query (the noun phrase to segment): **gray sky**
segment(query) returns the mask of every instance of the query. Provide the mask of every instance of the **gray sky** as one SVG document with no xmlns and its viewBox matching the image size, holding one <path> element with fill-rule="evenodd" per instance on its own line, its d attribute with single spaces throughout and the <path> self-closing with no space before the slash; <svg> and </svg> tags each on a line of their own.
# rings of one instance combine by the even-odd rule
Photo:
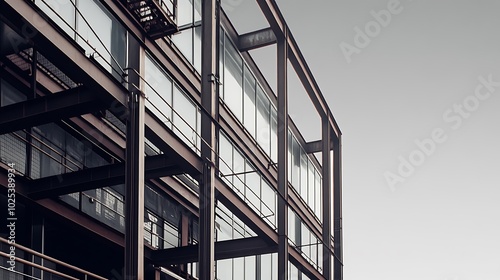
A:
<svg viewBox="0 0 500 280">
<path fill-rule="evenodd" d="M 345 280 L 500 280 L 500 184 L 498 179 L 500 154 L 500 78 L 500 1 L 488 0 L 397 1 L 383 0 L 313 0 L 309 1 L 279 0 L 279 5 L 343 132 L 344 238 Z M 222 0 L 240 34 L 267 26 L 252 0 Z M 310 111 L 295 80 L 290 77 L 290 88 L 293 92 L 289 111 L 308 140 L 318 140 L 320 128 L 309 125 L 314 118 Z M 251 52 L 273 83 L 274 68 L 264 63 L 276 54 L 274 46 Z M 379 24 L 371 11 L 380 15 Z M 392 185 L 386 180 L 385 175 L 391 177 Z M 360 36 L 356 26 L 365 34 Z M 366 35 L 366 26 L 371 35 Z"/>
</svg>

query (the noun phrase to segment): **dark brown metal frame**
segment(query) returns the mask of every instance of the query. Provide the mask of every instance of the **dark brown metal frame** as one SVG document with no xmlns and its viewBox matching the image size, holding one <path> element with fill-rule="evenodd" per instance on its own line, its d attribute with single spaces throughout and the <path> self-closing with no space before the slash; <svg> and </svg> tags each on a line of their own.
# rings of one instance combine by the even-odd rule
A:
<svg viewBox="0 0 500 280">
<path fill-rule="evenodd" d="M 270 244 L 277 244 L 279 279 L 287 279 L 288 259 L 306 271 L 308 275 L 321 279 L 331 279 L 330 257 L 332 251 L 330 224 L 332 210 L 330 196 L 333 192 L 334 258 L 333 279 L 342 279 L 342 218 L 341 211 L 342 201 L 341 158 L 340 131 L 307 65 L 274 0 L 256 0 L 270 25 L 270 28 L 241 35 L 237 39 L 241 52 L 273 44 L 277 44 L 278 94 L 278 138 L 279 146 L 277 171 L 265 169 L 263 163 L 260 167 L 269 178 L 277 178 L 276 188 L 279 194 L 278 211 L 278 230 L 277 234 L 247 207 L 229 187 L 215 177 L 215 158 L 216 128 L 213 120 L 217 120 L 219 107 L 216 91 L 217 82 L 216 59 L 218 44 L 216 27 L 224 16 L 216 13 L 216 0 L 203 1 L 203 18 L 207 20 L 202 28 L 203 46 L 201 82 L 195 73 L 190 72 L 187 65 L 175 65 L 170 58 L 177 55 L 169 45 L 160 40 L 154 42 L 145 37 L 127 13 L 120 10 L 121 3 L 110 0 L 102 0 L 106 5 L 118 8 L 113 11 L 128 27 L 134 36 L 140 39 L 142 47 L 147 49 L 168 67 L 182 85 L 204 108 L 202 131 L 203 144 L 201 161 L 186 147 L 148 115 L 131 118 L 136 125 L 129 124 L 130 129 L 140 129 L 139 123 L 147 123 L 146 133 L 160 148 L 175 152 L 184 160 L 182 166 L 191 174 L 204 174 L 200 179 L 200 243 L 199 250 L 201 279 L 213 279 L 214 257 L 220 258 L 214 249 L 213 234 L 215 190 L 222 201 L 228 204 L 230 209 L 243 219 Z M 319 275 L 304 258 L 288 245 L 287 230 L 289 200 L 287 176 L 287 132 L 290 125 L 288 117 L 286 80 L 288 60 L 294 68 L 322 120 L 322 139 L 305 145 L 308 153 L 322 151 L 323 195 L 323 222 L 322 226 L 324 261 L 323 276 Z M 99 96 L 98 103 L 114 106 L 115 111 L 125 110 L 130 91 L 115 82 L 83 54 L 75 43 L 60 34 L 58 29 L 50 26 L 40 26 L 41 21 L 38 12 L 29 4 L 23 1 L 7 0 L 2 5 L 18 16 L 2 16 L 3 20 L 9 21 L 11 26 L 34 26 L 38 33 L 31 39 L 49 59 L 61 59 L 60 69 L 72 76 L 78 77 L 80 82 Z M 145 138 L 132 140 L 127 136 L 127 169 L 137 175 L 127 177 L 127 186 L 134 186 L 136 193 L 126 194 L 134 203 L 140 203 L 140 181 L 145 182 L 140 176 L 147 167 L 145 163 L 128 157 L 140 155 L 140 147 Z M 130 275 L 140 275 L 141 243 L 141 222 L 135 218 L 130 226 L 136 230 L 129 233 L 127 260 Z M 140 204 L 137 209 L 128 209 L 130 217 L 142 217 Z M 248 151 L 257 162 L 266 161 L 253 148 Z M 318 224 L 309 217 L 304 218 L 316 229 Z M 241 130 L 232 131 L 241 139 L 245 137 Z M 293 207 L 306 208 L 302 203 L 295 202 Z M 33 125 L 34 121 L 24 118 L 27 122 L 22 126 Z M 333 149 L 333 165 L 329 164 Z M 77 107 L 80 100 L 72 101 Z M 333 171 L 333 181 L 328 180 Z M 41 104 L 42 98 L 34 103 Z M 141 97 L 134 92 L 132 96 Z M 247 251 L 249 255 L 256 252 Z M 89 108 L 83 104 L 81 108 Z M 231 118 L 227 114 L 226 121 Z"/>
</svg>

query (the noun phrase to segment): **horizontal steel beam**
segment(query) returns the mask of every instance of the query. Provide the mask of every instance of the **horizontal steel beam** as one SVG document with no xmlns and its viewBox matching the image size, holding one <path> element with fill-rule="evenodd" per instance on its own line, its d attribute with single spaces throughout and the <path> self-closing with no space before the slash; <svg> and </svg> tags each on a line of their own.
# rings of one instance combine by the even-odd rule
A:
<svg viewBox="0 0 500 280">
<path fill-rule="evenodd" d="M 305 151 L 309 154 L 321 152 L 322 150 L 322 140 L 316 140 L 318 141 L 307 142 L 304 147 Z M 332 139 L 330 142 L 330 150 L 333 150 L 334 145 L 334 141 Z"/>
<path fill-rule="evenodd" d="M 261 238 L 257 237 L 251 237 L 247 238 L 215 242 L 215 260 L 219 260 L 266 254 L 276 252 L 277 248 L 277 245 L 270 245 Z M 186 246 L 160 250 L 156 250 L 151 253 L 152 261 L 155 265 L 164 266 L 197 262 L 198 259 L 199 247 L 197 243 L 196 245 Z"/>
<path fill-rule="evenodd" d="M 89 90 L 85 88 L 80 87 L 71 89 L 41 97 L 5 106 L 0 108 L 0 134 L 8 133 L 31 127 L 53 122 L 66 118 L 74 117 L 104 109 L 106 104 L 102 102 Z"/>
<path fill-rule="evenodd" d="M 248 51 L 254 49 L 263 47 L 271 45 L 276 43 L 277 39 L 272 29 L 271 28 L 262 29 L 244 34 L 238 36 L 238 47 L 241 52 Z"/>
<path fill-rule="evenodd" d="M 97 167 L 91 168 L 64 174 L 47 177 L 35 180 L 30 183 L 30 187 L 28 191 L 28 196 L 33 199 L 40 199 L 93 189 L 125 183 L 125 163 L 118 163 Z M 148 179 L 174 175 L 184 173 L 177 164 L 175 159 L 164 155 L 146 157 L 145 162 L 145 177 Z"/>
</svg>

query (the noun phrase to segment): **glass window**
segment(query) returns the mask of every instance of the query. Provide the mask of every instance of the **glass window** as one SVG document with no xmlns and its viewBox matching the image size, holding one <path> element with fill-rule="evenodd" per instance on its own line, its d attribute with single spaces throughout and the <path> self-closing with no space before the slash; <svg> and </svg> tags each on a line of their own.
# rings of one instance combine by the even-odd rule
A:
<svg viewBox="0 0 500 280">
<path fill-rule="evenodd" d="M 270 155 L 273 162 L 277 162 L 278 160 L 278 150 L 277 152 L 278 144 L 278 137 L 277 133 L 278 133 L 277 115 L 277 111 L 272 105 L 271 107 L 271 140 L 270 138 L 271 144 L 271 155 Z"/>
<path fill-rule="evenodd" d="M 220 37 L 219 46 L 219 78 L 220 82 L 219 87 L 219 97 L 223 99 L 224 101 L 224 88 L 225 84 L 224 79 L 224 75 L 225 71 L 224 64 L 225 59 L 224 56 L 225 51 L 224 50 L 224 38 L 225 38 L 224 34 L 224 30 L 222 28 L 219 30 L 220 34 L 219 39 Z"/>
<path fill-rule="evenodd" d="M 299 147 L 300 155 L 300 193 L 302 197 L 306 203 L 309 203 L 308 192 L 308 176 L 307 178 L 308 172 L 308 160 L 307 156 L 304 151 L 300 148 Z M 312 186 L 311 189 L 315 189 Z"/>
<path fill-rule="evenodd" d="M 192 0 L 178 0 L 177 3 L 178 6 L 177 11 L 177 26 L 181 26 L 193 23 L 193 9 Z"/>
<path fill-rule="evenodd" d="M 245 196 L 247 199 L 251 207 L 258 211 L 260 206 L 260 198 L 258 197 L 261 197 L 260 188 L 261 181 L 260 176 L 255 170 L 253 166 L 248 162 L 247 162 L 245 171 L 249 173 L 245 173 L 245 178 L 247 187 L 245 191 Z"/>
<path fill-rule="evenodd" d="M 319 218 L 321 221 L 323 216 L 322 211 L 322 204 L 323 206 L 322 200 L 323 194 L 322 196 L 322 181 L 320 173 L 317 170 L 315 173 L 315 188 L 321 190 L 321 191 L 318 192 L 320 197 L 318 205 L 317 204 L 316 208 L 319 214 Z"/>
<path fill-rule="evenodd" d="M 222 175 L 227 175 L 233 173 L 231 172 L 232 164 L 232 152 L 233 148 L 231 144 L 224 134 L 220 133 L 219 146 L 219 155 L 220 159 L 219 164 L 219 168 Z M 231 177 L 226 177 L 227 180 L 231 180 Z"/>
<path fill-rule="evenodd" d="M 288 180 L 291 184 L 293 181 L 292 182 L 292 177 L 293 169 L 292 171 L 293 159 L 293 151 L 292 136 L 289 130 L 288 133 Z"/>
<path fill-rule="evenodd" d="M 202 52 L 201 47 L 202 43 L 201 39 L 202 35 L 201 36 L 202 30 L 201 26 L 199 26 L 194 28 L 194 55 L 193 60 L 194 58 L 193 64 L 196 70 L 200 73 L 201 73 L 201 58 Z"/>
<path fill-rule="evenodd" d="M 80 12 L 77 17 L 77 30 L 83 38 L 78 37 L 77 40 L 83 47 L 89 53 L 105 68 L 112 73 L 117 79 L 121 79 L 121 72 L 120 68 L 125 68 L 126 54 L 126 44 L 127 34 L 125 28 L 115 19 L 109 13 L 98 1 L 94 0 L 90 1 L 79 1 L 78 5 Z"/>
<path fill-rule="evenodd" d="M 300 147 L 296 139 L 292 135 L 292 184 L 298 192 L 299 190 L 300 192 Z"/>
<path fill-rule="evenodd" d="M 175 126 L 174 131 L 178 132 L 181 139 L 186 142 L 192 144 L 192 147 L 196 147 L 197 140 L 197 136 L 195 130 L 197 126 L 196 122 L 197 114 L 197 110 L 194 104 L 186 96 L 181 90 L 174 86 L 173 103 L 173 107 L 177 113 L 173 113 L 173 122 Z"/>
<path fill-rule="evenodd" d="M 275 223 L 276 213 L 275 209 L 276 207 L 276 193 L 275 193 L 273 188 L 268 184 L 266 180 L 262 179 L 262 196 L 261 196 L 263 204 L 261 208 L 261 211 L 263 215 L 267 217 L 268 220 L 274 224 Z"/>
<path fill-rule="evenodd" d="M 172 112 L 171 108 L 166 104 L 172 104 L 172 81 L 167 76 L 149 56 L 146 56 L 145 67 L 145 79 L 147 83 L 145 87 L 145 91 L 148 101 L 145 106 L 164 123 L 171 129 Z"/>
<path fill-rule="evenodd" d="M 268 255 L 261 255 L 261 278 L 259 279 L 272 279 L 272 258 L 271 254 L 266 254 Z"/>
<path fill-rule="evenodd" d="M 217 261 L 217 267 L 216 269 L 217 279 L 222 280 L 232 280 L 233 271 L 232 260 L 233 259 L 226 259 L 228 260 L 223 260 Z"/>
<path fill-rule="evenodd" d="M 251 280 L 256 279 L 256 257 L 254 256 L 248 256 L 250 257 L 245 257 L 245 279 L 247 280 Z"/>
<path fill-rule="evenodd" d="M 244 118 L 243 122 L 246 128 L 253 137 L 255 137 L 255 118 L 256 96 L 255 89 L 256 83 L 255 79 L 249 69 L 245 65 L 245 72 L 244 77 L 245 75 L 244 92 Z"/>
<path fill-rule="evenodd" d="M 74 1 L 66 0 L 46 0 L 44 1 L 36 1 L 37 5 L 46 13 L 48 17 L 52 20 L 60 27 L 69 35 L 74 39 L 74 31 L 71 29 L 75 27 L 75 12 Z"/>
<path fill-rule="evenodd" d="M 310 185 L 310 186 L 314 186 L 315 190 L 315 204 L 314 211 L 317 217 L 321 220 L 321 214 L 322 208 L 321 210 L 322 204 L 322 186 L 320 185 L 316 185 L 316 179 L 314 179 Z M 311 176 L 315 174 L 314 169 L 310 174 Z"/>
<path fill-rule="evenodd" d="M 242 115 L 243 111 L 242 107 L 243 103 L 242 88 L 243 73 L 242 66 L 242 60 L 237 50 L 229 43 L 225 45 L 226 50 L 225 55 L 224 79 L 225 79 L 224 101 L 228 106 L 240 122 L 244 121 L 243 120 Z M 230 42 L 227 38 L 227 42 Z"/>
<path fill-rule="evenodd" d="M 303 223 L 301 223 L 301 248 L 303 253 L 307 256 L 311 255 L 310 254 L 310 245 L 309 247 L 310 241 L 310 232 L 306 225 Z"/>
<path fill-rule="evenodd" d="M 266 154 L 270 155 L 270 103 L 267 97 L 261 88 L 257 86 L 257 125 L 256 138 L 257 142 L 262 148 Z"/>
<path fill-rule="evenodd" d="M 233 261 L 234 268 L 233 275 L 233 279 L 238 279 L 242 280 L 245 279 L 244 259 L 245 258 L 235 258 Z"/>
<path fill-rule="evenodd" d="M 188 61 L 192 63 L 193 51 L 193 29 L 186 29 L 176 34 L 172 37 L 172 40 L 177 47 L 181 52 L 188 60 Z"/>
<path fill-rule="evenodd" d="M 233 173 L 240 173 L 244 172 L 245 168 L 245 160 L 243 156 L 238 150 L 234 149 L 233 156 Z M 245 192 L 244 187 L 244 181 L 245 177 L 242 173 L 242 175 L 236 175 L 232 176 L 234 186 L 235 186 L 241 196 L 243 196 Z"/>
</svg>

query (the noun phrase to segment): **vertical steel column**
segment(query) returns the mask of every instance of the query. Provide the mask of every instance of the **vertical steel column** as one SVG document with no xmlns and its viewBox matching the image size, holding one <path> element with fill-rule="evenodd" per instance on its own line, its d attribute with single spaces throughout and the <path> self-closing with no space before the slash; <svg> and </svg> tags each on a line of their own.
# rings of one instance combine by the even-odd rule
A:
<svg viewBox="0 0 500 280">
<path fill-rule="evenodd" d="M 217 103 L 216 84 L 217 79 L 216 74 L 216 54 L 217 50 L 216 33 L 216 23 L 219 19 L 216 16 L 216 0 L 202 0 L 202 63 L 201 102 L 205 111 L 202 115 L 201 122 L 201 133 L 202 139 L 201 154 L 204 161 L 204 166 L 203 177 L 200 183 L 200 197 L 199 201 L 200 217 L 199 267 L 200 279 L 206 280 L 210 280 L 214 279 L 214 223 L 215 215 L 214 211 L 215 199 L 214 183 L 215 175 L 215 156 L 214 149 L 216 142 L 216 133 L 214 121 Z"/>
<path fill-rule="evenodd" d="M 322 116 L 322 173 L 323 205 L 323 232 L 322 237 L 324 245 L 323 248 L 323 274 L 326 279 L 331 279 L 332 275 L 331 264 L 331 193 L 331 182 L 330 178 L 331 174 L 331 148 L 330 144 L 331 140 L 331 131 L 327 113 Z"/>
<path fill-rule="evenodd" d="M 136 90 L 131 92 L 129 99 L 129 112 L 127 120 L 126 144 L 125 183 L 125 279 L 133 280 L 144 280 L 144 239 L 143 235 L 144 219 L 144 132 L 145 96 Z"/>
<path fill-rule="evenodd" d="M 342 166 L 341 139 L 340 135 L 338 141 L 334 147 L 333 181 L 334 221 L 334 252 L 336 256 L 334 260 L 334 280 L 343 280 L 343 247 L 342 224 Z"/>
<path fill-rule="evenodd" d="M 287 80 L 288 44 L 287 43 L 286 32 L 277 38 L 277 67 L 278 111 L 278 170 L 277 179 L 279 196 L 278 194 L 278 280 L 288 280 L 288 216 L 287 201 L 288 193 L 288 103 Z"/>
</svg>

